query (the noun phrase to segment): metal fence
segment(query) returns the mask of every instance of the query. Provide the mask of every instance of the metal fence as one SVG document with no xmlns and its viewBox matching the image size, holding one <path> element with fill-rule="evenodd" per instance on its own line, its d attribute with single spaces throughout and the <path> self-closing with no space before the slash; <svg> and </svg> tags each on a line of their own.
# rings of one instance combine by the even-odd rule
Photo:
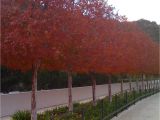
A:
<svg viewBox="0 0 160 120">
<path fill-rule="evenodd" d="M 93 120 L 109 120 L 113 117 L 118 115 L 121 112 L 126 109 L 130 106 L 136 103 L 136 102 L 141 100 L 154 94 L 155 94 L 160 91 L 159 83 L 158 85 L 155 81 L 154 83 L 145 84 L 143 88 L 140 84 L 138 90 L 134 88 L 132 90 L 128 89 L 122 92 L 117 93 L 113 95 L 112 96 L 112 103 L 108 103 L 111 104 L 112 104 L 113 108 L 112 108 L 111 112 L 106 113 L 107 106 L 105 106 L 104 101 L 109 98 L 106 98 L 108 97 L 98 100 L 99 102 L 99 111 L 98 109 L 99 115 Z M 87 108 L 82 108 L 78 110 L 75 110 L 71 113 L 72 112 L 68 112 L 62 115 L 61 114 L 60 120 L 62 117 L 65 118 L 65 116 L 78 113 L 81 116 L 79 120 L 90 120 L 86 118 L 86 114 L 89 114 L 86 112 L 88 112 Z M 54 120 L 53 116 L 51 119 L 52 120 Z"/>
</svg>

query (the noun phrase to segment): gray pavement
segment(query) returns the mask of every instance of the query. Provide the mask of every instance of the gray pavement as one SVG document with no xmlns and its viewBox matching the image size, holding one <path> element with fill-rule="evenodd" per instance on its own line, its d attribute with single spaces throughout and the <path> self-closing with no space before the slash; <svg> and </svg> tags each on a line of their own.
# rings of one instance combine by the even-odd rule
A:
<svg viewBox="0 0 160 120">
<path fill-rule="evenodd" d="M 111 120 L 160 120 L 160 93 L 156 93 L 158 94 L 152 95 L 152 96 L 142 100 L 142 101 L 137 102 L 136 105 L 134 105 L 129 108 L 127 108 L 129 109 L 119 114 L 118 117 L 115 117 Z"/>
</svg>

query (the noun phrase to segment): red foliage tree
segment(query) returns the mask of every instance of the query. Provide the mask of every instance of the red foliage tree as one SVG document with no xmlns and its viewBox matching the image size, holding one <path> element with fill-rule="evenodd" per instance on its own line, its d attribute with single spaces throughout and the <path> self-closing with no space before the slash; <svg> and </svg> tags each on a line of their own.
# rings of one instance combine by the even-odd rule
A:
<svg viewBox="0 0 160 120">
<path fill-rule="evenodd" d="M 37 120 L 36 109 L 36 99 L 37 77 L 37 73 L 39 69 L 57 70 L 61 70 L 65 67 L 63 63 L 62 65 L 60 59 L 62 55 L 61 52 L 61 48 L 64 44 L 65 39 L 63 38 L 70 39 L 66 33 L 64 34 L 65 25 L 64 19 L 67 15 L 68 21 L 70 13 L 67 11 L 70 11 L 70 6 L 64 9 L 64 5 L 70 5 L 71 2 L 67 2 L 63 1 L 59 2 L 58 0 L 49 1 L 45 0 L 44 1 L 40 0 L 35 1 L 29 0 L 2 0 L 2 12 L 2 39 L 1 43 L 2 55 L 2 59 L 1 64 L 14 69 L 18 69 L 24 71 L 31 70 L 33 71 L 32 84 L 32 96 L 31 107 L 32 113 L 31 120 Z"/>
<path fill-rule="evenodd" d="M 33 0 L 2 0 L 2 39 L 1 43 L 2 55 L 2 59 L 1 64 L 14 69 L 18 69 L 24 71 L 31 70 L 33 71 L 32 86 L 32 120 L 36 120 L 36 94 L 35 96 L 37 77 L 37 73 L 39 69 L 57 70 L 66 71 L 68 75 L 69 110 L 73 111 L 72 96 L 72 73 L 85 72 L 91 74 L 92 84 L 93 102 L 94 106 L 96 102 L 95 92 L 96 88 L 96 81 L 94 75 L 95 73 L 114 74 L 121 74 L 125 73 L 130 74 L 153 74 L 158 73 L 159 68 L 157 66 L 159 61 L 158 56 L 159 45 L 151 41 L 149 37 L 142 32 L 136 25 L 128 22 L 123 22 L 125 18 L 114 13 L 114 9 L 102 0 L 81 0 L 77 2 L 73 0 Z M 109 76 L 109 95 L 111 101 L 111 76 Z"/>
</svg>

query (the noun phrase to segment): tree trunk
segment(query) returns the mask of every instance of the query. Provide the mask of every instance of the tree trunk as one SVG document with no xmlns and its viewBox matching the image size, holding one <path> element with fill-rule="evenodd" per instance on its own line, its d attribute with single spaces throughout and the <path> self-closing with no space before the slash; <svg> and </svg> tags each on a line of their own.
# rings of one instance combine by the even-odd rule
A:
<svg viewBox="0 0 160 120">
<path fill-rule="evenodd" d="M 142 76 L 142 90 L 144 90 L 144 82 L 143 73 Z"/>
<path fill-rule="evenodd" d="M 97 105 L 96 104 L 96 80 L 93 75 L 91 75 L 92 83 L 92 92 L 93 102 L 93 106 Z"/>
<path fill-rule="evenodd" d="M 121 92 L 123 95 L 123 79 L 121 79 Z"/>
<path fill-rule="evenodd" d="M 108 87 L 108 91 L 109 101 L 112 102 L 112 98 L 111 87 L 111 76 L 109 74 Z"/>
<path fill-rule="evenodd" d="M 131 82 L 132 82 L 131 78 L 129 78 L 129 86 L 130 92 L 132 90 L 132 86 Z"/>
<path fill-rule="evenodd" d="M 73 110 L 73 106 L 72 97 L 72 77 L 71 72 L 68 72 L 68 107 L 70 112 L 74 111 Z"/>
<path fill-rule="evenodd" d="M 32 91 L 31 95 L 32 93 L 31 98 L 31 120 L 37 120 L 37 115 L 36 102 L 36 98 L 37 84 L 37 75 L 39 67 L 39 65 L 41 64 L 37 63 L 33 65 L 33 69 L 32 82 Z"/>
<path fill-rule="evenodd" d="M 148 78 L 146 79 L 147 83 L 147 90 L 149 87 Z"/>
<path fill-rule="evenodd" d="M 136 78 L 136 87 L 138 91 L 139 89 L 139 78 Z"/>
<path fill-rule="evenodd" d="M 156 85 L 156 81 L 154 77 L 154 89 Z"/>
</svg>

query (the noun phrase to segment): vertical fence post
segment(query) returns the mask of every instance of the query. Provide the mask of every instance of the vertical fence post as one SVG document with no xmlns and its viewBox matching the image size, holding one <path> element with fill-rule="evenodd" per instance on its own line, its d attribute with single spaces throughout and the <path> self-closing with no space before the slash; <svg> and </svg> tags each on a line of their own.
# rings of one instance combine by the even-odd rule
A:
<svg viewBox="0 0 160 120">
<path fill-rule="evenodd" d="M 135 93 L 135 89 L 133 87 L 133 95 L 134 103 L 135 105 L 135 100 L 136 98 Z"/>
<path fill-rule="evenodd" d="M 154 93 L 155 81 L 154 79 L 153 84 L 153 93 Z"/>
<path fill-rule="evenodd" d="M 139 87 L 139 92 L 141 96 L 141 84 Z"/>
<path fill-rule="evenodd" d="M 125 99 L 126 105 L 128 103 L 128 99 L 127 90 L 125 93 Z"/>
<path fill-rule="evenodd" d="M 145 83 L 145 90 L 144 95 L 146 98 L 147 94 L 147 85 Z"/>
<path fill-rule="evenodd" d="M 132 80 L 133 79 L 129 78 L 129 88 L 131 92 L 132 86 L 132 82 L 131 84 Z"/>
<path fill-rule="evenodd" d="M 159 80 L 157 80 L 157 91 L 159 88 Z"/>
<path fill-rule="evenodd" d="M 103 120 L 104 114 L 104 102 L 102 98 L 101 103 L 101 120 Z"/>
<path fill-rule="evenodd" d="M 153 81 L 151 84 L 151 94 L 153 94 Z"/>
<path fill-rule="evenodd" d="M 155 91 L 155 79 L 153 82 L 153 95 Z"/>
<path fill-rule="evenodd" d="M 85 114 L 84 116 L 85 112 L 84 114 L 84 109 L 83 107 L 81 112 L 82 118 L 82 120 L 85 120 Z"/>
<path fill-rule="evenodd" d="M 121 79 L 121 94 L 123 94 L 123 79 Z"/>
<path fill-rule="evenodd" d="M 158 80 L 158 89 L 160 89 L 160 80 Z"/>
<path fill-rule="evenodd" d="M 141 91 L 141 86 L 139 86 L 139 93 L 140 99 L 141 101 L 142 89 Z"/>
<path fill-rule="evenodd" d="M 144 75 L 142 73 L 142 78 L 141 76 L 142 82 L 142 91 L 144 91 Z"/>
<path fill-rule="evenodd" d="M 108 90 L 109 102 L 112 102 L 112 91 L 111 88 L 112 90 L 111 86 L 112 82 L 111 84 L 112 80 L 111 82 L 111 75 L 109 75 L 108 86 Z"/>
<path fill-rule="evenodd" d="M 147 90 L 146 88 L 147 86 L 145 84 L 145 94 Z"/>
<path fill-rule="evenodd" d="M 152 80 L 151 89 L 152 87 L 152 93 L 153 91 L 153 82 Z"/>
<path fill-rule="evenodd" d="M 118 98 L 116 93 L 115 98 L 115 110 L 117 110 L 118 106 L 118 99 L 117 101 Z M 117 117 L 117 113 L 116 111 L 116 115 Z"/>
<path fill-rule="evenodd" d="M 155 78 L 154 81 L 154 87 L 155 89 L 156 82 Z"/>
<path fill-rule="evenodd" d="M 147 80 L 147 91 L 149 87 L 148 79 Z"/>
<path fill-rule="evenodd" d="M 138 87 L 138 79 L 136 79 L 136 90 L 140 89 Z"/>
<path fill-rule="evenodd" d="M 156 82 L 156 92 L 158 89 L 158 79 Z"/>
<path fill-rule="evenodd" d="M 157 81 L 157 91 L 158 89 L 158 79 Z"/>
<path fill-rule="evenodd" d="M 160 84 L 159 80 L 157 81 L 158 83 L 157 82 L 158 87 L 158 91 L 159 90 Z"/>
<path fill-rule="evenodd" d="M 125 104 L 126 101 L 125 96 L 125 90 L 123 93 L 123 103 Z"/>
<path fill-rule="evenodd" d="M 53 120 L 54 120 L 54 113 L 52 111 L 51 114 L 50 119 Z"/>
</svg>

